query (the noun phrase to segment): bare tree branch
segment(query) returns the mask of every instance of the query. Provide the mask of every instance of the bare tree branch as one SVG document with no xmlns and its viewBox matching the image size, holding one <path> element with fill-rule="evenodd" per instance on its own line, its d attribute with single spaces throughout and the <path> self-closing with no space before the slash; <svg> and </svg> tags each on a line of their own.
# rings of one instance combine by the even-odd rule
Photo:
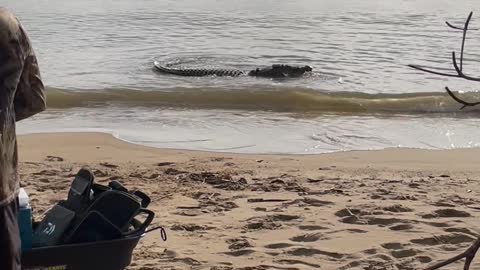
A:
<svg viewBox="0 0 480 270">
<path fill-rule="evenodd" d="M 452 52 L 452 61 L 455 68 L 459 76 L 468 80 L 476 81 L 480 81 L 480 79 L 478 78 L 471 77 L 463 73 L 463 66 L 464 52 L 466 36 L 468 29 L 473 13 L 471 11 L 466 21 L 463 29 L 463 33 L 461 50 L 460 63 L 460 68 L 457 63 L 455 52 Z"/>
<path fill-rule="evenodd" d="M 452 52 L 452 59 L 454 67 L 458 74 L 458 77 L 466 79 L 467 80 L 480 82 L 480 78 L 471 77 L 471 76 L 464 74 L 460 67 L 458 65 L 456 59 L 455 52 Z M 462 58 L 460 60 L 462 63 Z"/>
<path fill-rule="evenodd" d="M 457 74 L 449 74 L 441 71 L 437 71 L 433 69 L 429 68 L 422 67 L 417 65 L 407 65 L 410 67 L 425 72 L 448 77 L 459 77 L 467 80 L 480 82 L 480 78 L 473 77 L 465 74 L 463 71 L 463 66 L 465 43 L 467 31 L 469 30 L 469 24 L 472 18 L 473 12 L 470 12 L 469 16 L 465 22 L 464 27 L 455 26 L 448 22 L 446 22 L 447 26 L 453 29 L 463 31 L 462 43 L 461 47 L 460 60 L 460 64 L 457 63 L 456 53 L 453 50 L 452 55 L 452 59 L 453 65 Z M 465 258 L 464 270 L 469 270 L 471 264 L 477 252 L 480 248 L 480 236 L 469 248 L 460 254 L 449 259 L 438 263 L 431 266 L 424 270 L 435 270 L 447 265 Z M 472 106 L 480 105 L 480 102 L 468 102 L 461 99 L 454 94 L 447 86 L 445 88 L 450 97 L 457 102 L 463 105 L 461 109 Z"/>
<path fill-rule="evenodd" d="M 437 71 L 436 71 L 431 68 L 422 67 L 418 65 L 413 65 L 409 64 L 408 66 L 415 69 L 420 70 L 425 72 L 434 74 L 443 76 L 454 77 L 461 77 L 457 74 L 450 74 Z"/>
<path fill-rule="evenodd" d="M 465 45 L 466 37 L 470 22 L 474 12 L 470 12 L 469 16 L 465 22 L 463 27 L 455 26 L 447 21 L 446 22 L 447 26 L 453 29 L 463 31 L 460 58 L 459 60 L 460 64 L 458 64 L 456 54 L 454 50 L 452 53 L 452 62 L 455 70 L 457 74 L 451 74 L 431 68 L 422 67 L 418 65 L 408 65 L 409 67 L 425 72 L 437 75 L 448 77 L 454 77 L 466 79 L 466 80 L 480 82 L 480 77 L 475 77 L 467 75 L 463 72 L 463 68 Z M 469 102 L 465 101 L 454 95 L 452 91 L 446 86 L 446 90 L 450 97 L 452 97 L 454 100 L 463 105 L 461 109 L 464 109 L 465 107 L 472 106 L 480 105 L 480 102 Z"/>
<path fill-rule="evenodd" d="M 465 107 L 472 106 L 480 105 L 480 102 L 467 102 L 461 99 L 454 95 L 452 91 L 447 87 L 445 87 L 445 88 L 447 92 L 453 99 L 459 103 L 463 104 L 464 106 L 460 109 L 464 109 Z"/>
<path fill-rule="evenodd" d="M 453 25 L 447 21 L 446 20 L 446 24 L 451 28 L 457 30 L 463 31 L 465 29 L 462 27 L 458 27 Z M 477 29 L 469 29 L 472 30 L 479 30 Z"/>
<path fill-rule="evenodd" d="M 460 30 L 462 30 L 463 32 L 464 28 L 462 27 L 458 27 L 453 25 L 447 21 L 446 20 L 446 24 L 453 29 Z"/>
<path fill-rule="evenodd" d="M 467 250 L 460 254 L 447 260 L 441 262 L 431 266 L 425 269 L 426 270 L 435 270 L 464 258 L 465 258 L 464 270 L 469 270 L 469 268 L 477 252 L 480 247 L 480 238 L 478 238 Z"/>
<path fill-rule="evenodd" d="M 463 70 L 463 66 L 464 50 L 466 36 L 467 30 L 468 32 L 468 27 L 473 14 L 471 11 L 465 23 L 465 25 L 463 31 L 462 45 L 461 50 L 460 66 L 460 70 Z"/>
</svg>

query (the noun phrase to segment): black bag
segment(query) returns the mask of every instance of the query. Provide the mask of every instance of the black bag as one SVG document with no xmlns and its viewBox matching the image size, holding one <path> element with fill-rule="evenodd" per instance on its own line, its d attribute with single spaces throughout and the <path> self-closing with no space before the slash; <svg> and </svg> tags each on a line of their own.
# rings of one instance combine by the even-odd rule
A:
<svg viewBox="0 0 480 270">
<path fill-rule="evenodd" d="M 91 193 L 92 187 L 94 180 L 94 175 L 89 169 L 83 168 L 78 171 L 73 181 L 66 201 L 61 201 L 59 204 L 66 208 L 78 213 L 82 211 L 89 205 L 91 198 Z"/>
<path fill-rule="evenodd" d="M 46 216 L 36 228 L 33 233 L 32 240 L 32 247 L 51 246 L 61 244 L 64 234 L 69 228 L 71 223 L 75 216 L 74 212 L 59 205 L 55 205 L 51 210 L 47 212 Z"/>
<path fill-rule="evenodd" d="M 122 236 L 122 232 L 112 223 L 104 216 L 100 213 L 96 211 L 89 211 L 85 217 L 75 226 L 70 234 L 66 236 L 64 242 L 69 244 L 74 243 L 83 243 L 116 239 L 120 238 Z"/>
<path fill-rule="evenodd" d="M 74 243 L 115 239 L 130 234 L 130 228 L 136 216 L 144 213 L 148 215 L 143 225 L 138 230 L 145 230 L 154 218 L 154 213 L 146 209 L 142 208 L 141 201 L 131 194 L 126 192 L 115 190 L 107 190 L 96 196 L 93 201 L 84 212 L 80 214 L 74 223 L 71 231 L 65 240 L 65 243 Z"/>
</svg>

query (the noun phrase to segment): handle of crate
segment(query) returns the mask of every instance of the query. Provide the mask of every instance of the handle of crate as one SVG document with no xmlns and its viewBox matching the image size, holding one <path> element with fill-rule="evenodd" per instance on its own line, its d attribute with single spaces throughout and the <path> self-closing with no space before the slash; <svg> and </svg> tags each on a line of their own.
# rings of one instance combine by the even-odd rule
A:
<svg viewBox="0 0 480 270">
<path fill-rule="evenodd" d="M 150 225 L 154 218 L 155 214 L 154 212 L 148 209 L 142 208 L 141 207 L 138 214 L 144 213 L 147 214 L 147 217 L 144 222 L 137 227 L 134 230 L 124 234 L 124 236 L 138 236 L 144 233 L 148 226 Z M 134 222 L 139 223 L 139 221 L 135 219 Z"/>
<path fill-rule="evenodd" d="M 150 197 L 144 193 L 138 190 L 134 192 L 133 193 L 133 194 L 141 199 L 141 204 L 143 208 L 147 208 L 151 201 Z"/>
</svg>

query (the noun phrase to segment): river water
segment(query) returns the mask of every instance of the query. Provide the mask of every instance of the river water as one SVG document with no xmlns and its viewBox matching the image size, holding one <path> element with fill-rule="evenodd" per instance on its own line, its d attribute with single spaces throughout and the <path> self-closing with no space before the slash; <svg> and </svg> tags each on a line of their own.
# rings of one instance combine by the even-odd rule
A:
<svg viewBox="0 0 480 270">
<path fill-rule="evenodd" d="M 124 140 L 157 147 L 253 153 L 287 153 L 308 154 L 338 151 L 407 147 L 437 149 L 475 147 L 480 145 L 480 106 L 464 110 L 445 94 L 444 86 L 449 86 L 455 91 L 467 91 L 466 98 L 480 100 L 480 96 L 474 92 L 480 83 L 425 74 L 409 68 L 408 64 L 429 65 L 452 71 L 451 51 L 460 49 L 462 33 L 448 28 L 445 20 L 461 26 L 471 10 L 475 12 L 470 27 L 480 29 L 476 13 L 480 7 L 480 2 L 472 1 L 420 0 L 391 1 L 369 0 L 264 0 L 223 1 L 219 0 L 176 1 L 93 0 L 75 1 L 47 0 L 7 0 L 3 5 L 12 9 L 28 31 L 38 56 L 44 81 L 48 88 L 48 111 L 19 123 L 19 133 L 62 131 L 96 131 L 109 132 Z M 152 69 L 154 60 L 183 67 L 249 69 L 276 64 L 311 65 L 315 72 L 302 78 L 278 80 L 243 77 L 183 77 L 161 74 Z M 480 31 L 470 31 L 467 39 L 464 69 L 471 75 L 480 74 Z"/>
</svg>

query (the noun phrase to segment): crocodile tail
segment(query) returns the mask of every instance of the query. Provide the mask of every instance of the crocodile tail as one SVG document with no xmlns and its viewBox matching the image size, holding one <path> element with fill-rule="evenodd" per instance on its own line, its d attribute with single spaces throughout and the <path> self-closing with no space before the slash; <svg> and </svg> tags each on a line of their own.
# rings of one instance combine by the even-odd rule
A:
<svg viewBox="0 0 480 270">
<path fill-rule="evenodd" d="M 156 69 L 162 72 L 181 76 L 207 76 L 211 75 L 224 76 L 239 76 L 243 74 L 243 72 L 239 70 L 233 70 L 211 69 L 179 69 L 171 68 L 167 66 L 162 66 L 159 62 L 155 61 L 153 65 L 157 68 Z"/>
<path fill-rule="evenodd" d="M 230 76 L 235 77 L 240 76 L 244 74 L 244 72 L 240 70 L 226 70 L 225 76 Z"/>
<path fill-rule="evenodd" d="M 233 77 L 238 76 L 242 74 L 242 72 L 238 70 L 217 70 L 217 72 L 215 72 L 215 75 L 220 76 L 231 76 Z"/>
</svg>

